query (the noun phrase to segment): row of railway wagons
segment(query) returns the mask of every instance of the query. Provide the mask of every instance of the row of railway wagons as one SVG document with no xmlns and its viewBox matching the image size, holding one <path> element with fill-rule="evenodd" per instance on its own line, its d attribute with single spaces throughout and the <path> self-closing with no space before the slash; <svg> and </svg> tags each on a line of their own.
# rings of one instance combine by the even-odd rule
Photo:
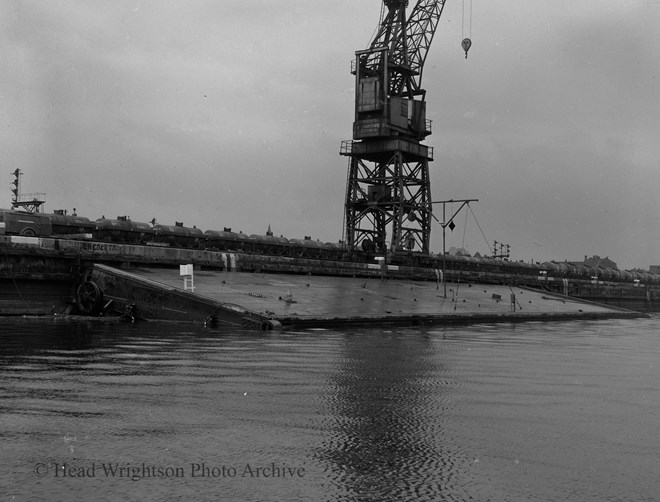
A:
<svg viewBox="0 0 660 502">
<path fill-rule="evenodd" d="M 622 271 L 614 269 L 595 267 L 567 262 L 552 262 L 531 263 L 464 256 L 452 256 L 446 268 L 455 267 L 462 270 L 489 273 L 497 273 L 502 275 L 536 277 L 540 280 L 575 279 L 592 282 L 601 282 L 599 281 L 638 284 L 660 284 L 660 276 L 646 272 L 634 271 Z"/>
<path fill-rule="evenodd" d="M 229 229 L 204 231 L 195 227 L 188 227 L 179 222 L 174 225 L 166 225 L 133 221 L 124 215 L 114 219 L 100 218 L 95 221 L 76 215 L 67 215 L 62 211 L 57 211 L 53 214 L 39 213 L 26 213 L 8 210 L 0 210 L 0 232 L 11 235 L 51 237 L 56 236 L 119 243 L 177 247 L 239 252 L 256 253 L 283 256 L 293 256 L 322 259 L 342 259 L 343 247 L 341 243 L 315 241 L 308 237 L 301 239 L 291 239 L 269 235 L 247 234 L 233 232 Z"/>
<path fill-rule="evenodd" d="M 101 218 L 94 221 L 74 214 L 69 216 L 62 210 L 52 214 L 40 213 L 26 213 L 10 210 L 0 210 L 0 232 L 9 235 L 61 237 L 119 243 L 190 248 L 316 259 L 370 261 L 374 256 L 366 252 L 355 252 L 348 256 L 342 243 L 320 242 L 306 237 L 302 239 L 291 239 L 280 236 L 237 233 L 227 228 L 223 230 L 203 230 L 178 223 L 171 225 L 153 223 L 136 222 L 125 216 L 114 219 Z M 450 255 L 446 256 L 418 253 L 392 257 L 391 264 L 449 270 L 455 269 L 477 274 L 516 278 L 516 276 L 537 277 L 542 280 L 549 278 L 652 284 L 660 284 L 660 276 L 648 273 L 598 268 L 564 262 L 527 263 L 480 257 Z"/>
</svg>

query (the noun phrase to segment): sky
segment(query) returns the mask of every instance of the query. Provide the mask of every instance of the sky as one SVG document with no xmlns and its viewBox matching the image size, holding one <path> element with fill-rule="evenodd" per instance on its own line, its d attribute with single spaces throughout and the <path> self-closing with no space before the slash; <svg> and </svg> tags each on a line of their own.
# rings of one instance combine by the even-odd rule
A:
<svg viewBox="0 0 660 502">
<path fill-rule="evenodd" d="M 276 235 L 334 241 L 341 240 L 348 159 L 339 155 L 341 141 L 352 137 L 355 83 L 349 67 L 356 51 L 367 48 L 380 18 L 380 0 L 206 0 L 112 0 L 5 0 L 0 3 L 0 207 L 10 207 L 12 171 L 22 170 L 22 192 L 46 192 L 46 212 L 63 208 L 94 219 L 128 214 L 134 221 L 182 222 L 202 228 L 264 234 L 269 224 Z M 586 256 L 610 257 L 622 269 L 660 265 L 660 0 L 472 0 L 471 16 L 468 2 L 448 0 L 427 58 L 422 83 L 427 92 L 427 118 L 433 119 L 433 133 L 425 142 L 435 150 L 430 169 L 432 200 L 479 199 L 456 217 L 456 228 L 447 234 L 447 245 L 489 255 L 493 240 L 509 244 L 511 259 L 524 261 L 581 260 Z M 431 251 L 442 251 L 442 228 L 434 223 Z M 461 38 L 469 35 L 473 43 L 467 60 L 461 48 Z"/>
</svg>

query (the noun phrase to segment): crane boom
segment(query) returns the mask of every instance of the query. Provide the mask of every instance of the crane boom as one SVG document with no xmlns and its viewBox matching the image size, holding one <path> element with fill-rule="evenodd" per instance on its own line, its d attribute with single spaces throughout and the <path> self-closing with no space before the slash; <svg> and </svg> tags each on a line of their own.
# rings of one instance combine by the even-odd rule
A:
<svg viewBox="0 0 660 502">
<path fill-rule="evenodd" d="M 407 0 L 387 0 L 383 3 L 387 9 L 382 16 L 377 33 L 371 43 L 369 50 L 373 52 L 386 49 L 388 53 L 389 65 L 393 68 L 399 68 L 402 72 L 393 72 L 389 87 L 390 94 L 399 95 L 405 92 L 411 95 L 418 95 L 423 93 L 421 82 L 423 66 L 445 4 L 445 0 L 418 0 L 407 18 L 406 13 Z M 376 58 L 366 59 L 364 62 L 366 67 L 379 64 Z"/>
<path fill-rule="evenodd" d="M 411 70 L 419 74 L 415 79 L 419 87 L 421 86 L 422 72 L 424 64 L 445 4 L 445 0 L 419 0 L 415 6 L 409 18 L 407 31 L 408 43 L 408 51 Z"/>
</svg>

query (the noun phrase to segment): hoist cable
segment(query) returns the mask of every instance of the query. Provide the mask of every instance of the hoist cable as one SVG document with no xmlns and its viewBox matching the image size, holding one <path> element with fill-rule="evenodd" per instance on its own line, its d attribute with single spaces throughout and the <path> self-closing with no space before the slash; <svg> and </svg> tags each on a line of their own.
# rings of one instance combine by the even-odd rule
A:
<svg viewBox="0 0 660 502">
<path fill-rule="evenodd" d="M 468 215 L 466 211 L 465 221 L 464 222 L 463 236 L 461 246 L 462 249 L 465 249 L 465 241 L 467 225 Z"/>
<path fill-rule="evenodd" d="M 463 0 L 462 9 L 462 39 L 471 38 L 472 14 L 472 0 Z M 467 22 L 466 21 L 466 10 L 468 11 Z M 467 3 L 467 8 L 465 7 Z M 465 29 L 467 25 L 467 30 Z"/>
<path fill-rule="evenodd" d="M 491 254 L 493 254 L 493 251 L 490 245 L 488 240 L 485 235 L 470 205 L 467 206 L 470 210 L 481 233 Z"/>
</svg>

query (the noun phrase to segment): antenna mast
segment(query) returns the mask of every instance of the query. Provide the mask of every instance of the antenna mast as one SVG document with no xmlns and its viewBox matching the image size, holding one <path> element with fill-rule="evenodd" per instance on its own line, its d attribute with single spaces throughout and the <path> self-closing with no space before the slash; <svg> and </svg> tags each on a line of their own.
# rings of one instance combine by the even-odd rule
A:
<svg viewBox="0 0 660 502">
<path fill-rule="evenodd" d="M 17 209 L 22 208 L 23 211 L 30 213 L 39 213 L 41 208 L 45 203 L 45 193 L 27 193 L 23 194 L 21 191 L 21 177 L 23 173 L 18 169 L 17 169 L 12 173 L 15 179 L 11 184 L 14 186 L 11 190 L 13 194 L 12 199 L 12 209 Z"/>
</svg>

